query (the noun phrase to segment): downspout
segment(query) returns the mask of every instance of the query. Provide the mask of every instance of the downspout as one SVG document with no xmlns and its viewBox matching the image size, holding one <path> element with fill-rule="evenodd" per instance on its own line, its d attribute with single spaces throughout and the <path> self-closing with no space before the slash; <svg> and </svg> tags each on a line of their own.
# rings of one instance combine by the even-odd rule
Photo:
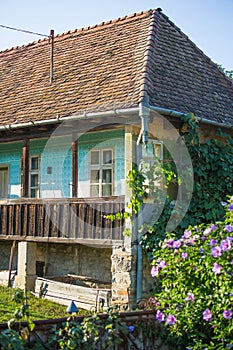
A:
<svg viewBox="0 0 233 350">
<path fill-rule="evenodd" d="M 147 148 L 148 142 L 148 119 L 150 114 L 150 110 L 149 109 L 143 101 L 139 105 L 139 115 L 141 119 L 141 130 L 137 140 L 138 147 L 142 139 L 142 141 L 146 148 Z M 142 275 L 143 267 L 142 269 L 143 261 L 142 248 L 139 242 L 140 238 L 138 234 L 137 253 L 137 262 L 136 283 L 136 302 L 138 303 L 142 298 Z M 140 152 L 140 148 L 137 148 L 137 165 L 139 162 L 141 157 Z M 141 215 L 139 215 L 138 220 L 138 224 L 137 226 L 138 228 L 143 224 Z"/>
<path fill-rule="evenodd" d="M 137 141 L 137 145 L 139 145 L 142 138 L 142 141 L 146 148 L 147 148 L 148 140 L 148 120 L 150 113 L 150 108 L 148 108 L 149 104 L 148 106 L 145 102 L 140 102 L 139 105 L 139 115 L 141 119 L 141 128 Z"/>
</svg>

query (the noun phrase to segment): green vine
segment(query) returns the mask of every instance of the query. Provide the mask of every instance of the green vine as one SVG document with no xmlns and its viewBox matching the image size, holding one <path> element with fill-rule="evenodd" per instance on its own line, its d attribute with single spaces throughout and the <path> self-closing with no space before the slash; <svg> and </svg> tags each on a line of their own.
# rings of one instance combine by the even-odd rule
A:
<svg viewBox="0 0 233 350">
<path fill-rule="evenodd" d="M 227 195 L 233 193 L 233 140 L 231 135 L 219 129 L 214 132 L 212 131 L 204 131 L 204 136 L 201 132 L 197 120 L 193 114 L 187 114 L 182 117 L 183 125 L 181 130 L 181 134 L 188 150 L 192 161 L 194 176 L 194 185 L 192 197 L 187 213 L 176 229 L 175 234 L 179 237 L 182 233 L 189 225 L 193 226 L 202 223 L 208 223 L 215 221 L 222 220 L 224 212 L 221 202 L 226 201 Z M 165 236 L 165 228 L 173 209 L 173 203 L 172 198 L 168 195 L 163 211 L 159 219 L 154 224 L 150 226 L 145 234 L 141 238 L 141 243 L 148 255 L 148 258 L 151 259 L 153 250 L 157 249 L 158 244 Z M 183 192 L 188 191 L 183 183 Z M 174 167 L 173 171 L 177 171 Z"/>
<path fill-rule="evenodd" d="M 131 190 L 131 194 L 130 199 L 126 206 L 126 210 L 122 213 L 111 214 L 106 216 L 106 218 L 112 221 L 117 220 L 121 220 L 123 219 L 129 222 L 133 227 L 133 218 L 138 215 L 144 202 L 146 199 L 156 197 L 157 199 L 162 198 L 163 194 L 163 188 L 168 187 L 170 183 L 178 180 L 176 172 L 174 172 L 170 163 L 162 164 L 158 158 L 155 158 L 153 164 L 151 165 L 142 160 L 138 166 L 134 165 L 133 169 L 130 171 L 128 173 L 126 181 L 128 186 Z M 124 230 L 124 236 L 131 236 L 132 234 L 130 227 Z"/>
</svg>

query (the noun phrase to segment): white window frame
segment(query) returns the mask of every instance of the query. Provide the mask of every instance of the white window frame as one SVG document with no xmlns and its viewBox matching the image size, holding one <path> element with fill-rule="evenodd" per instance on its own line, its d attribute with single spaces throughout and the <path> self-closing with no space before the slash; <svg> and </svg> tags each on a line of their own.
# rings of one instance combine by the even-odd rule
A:
<svg viewBox="0 0 233 350">
<path fill-rule="evenodd" d="M 29 162 L 29 197 L 32 198 L 40 198 L 40 156 L 37 154 L 32 154 L 34 155 L 30 155 Z M 32 166 L 32 160 L 35 158 L 37 158 L 38 162 L 38 168 L 33 169 Z M 34 176 L 36 175 L 38 176 L 38 180 L 37 185 L 32 186 L 32 176 Z M 32 196 L 32 191 L 35 190 L 35 195 Z"/>
<path fill-rule="evenodd" d="M 89 169 L 90 189 L 90 197 L 104 197 L 113 196 L 114 194 L 114 149 L 110 147 L 105 147 L 101 148 L 94 148 L 90 150 L 89 151 Z M 103 174 L 105 170 L 111 170 L 111 181 L 109 182 L 104 182 L 103 179 Z M 110 164 L 104 163 L 104 152 L 108 152 L 109 150 L 111 153 L 111 162 Z M 92 164 L 92 160 L 91 160 L 93 152 L 98 152 L 99 156 L 99 160 L 97 164 Z M 99 171 L 99 181 L 93 182 L 92 179 L 92 171 Z M 108 194 L 104 191 L 104 186 L 110 186 L 110 190 Z M 91 190 L 94 186 L 98 187 L 98 190 L 95 195 L 95 193 Z"/>
</svg>

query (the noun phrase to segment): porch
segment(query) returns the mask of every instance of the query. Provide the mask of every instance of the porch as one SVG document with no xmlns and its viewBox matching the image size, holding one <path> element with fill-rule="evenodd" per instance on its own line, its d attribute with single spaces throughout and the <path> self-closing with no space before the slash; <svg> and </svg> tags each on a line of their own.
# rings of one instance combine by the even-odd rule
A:
<svg viewBox="0 0 233 350">
<path fill-rule="evenodd" d="M 106 215 L 124 211 L 125 204 L 125 200 L 124 196 L 115 196 L 117 197 L 87 198 L 71 198 L 45 199 L 23 198 L 15 200 L 0 200 L 0 240 L 7 240 L 64 243 L 70 243 L 72 242 L 84 244 L 110 246 L 118 242 L 122 242 L 123 238 L 124 223 L 123 220 L 117 220 L 112 222 L 106 218 Z"/>
</svg>

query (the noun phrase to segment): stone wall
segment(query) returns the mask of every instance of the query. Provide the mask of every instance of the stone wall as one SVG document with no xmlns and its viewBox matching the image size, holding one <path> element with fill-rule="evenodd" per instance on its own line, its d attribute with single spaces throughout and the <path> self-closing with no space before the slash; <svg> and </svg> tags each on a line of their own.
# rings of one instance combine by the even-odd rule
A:
<svg viewBox="0 0 233 350">
<path fill-rule="evenodd" d="M 76 244 L 59 244 L 37 243 L 37 256 L 36 260 L 45 263 L 45 276 L 59 276 L 68 274 L 72 274 L 90 277 L 106 281 L 111 281 L 111 258 L 112 250 L 109 248 L 97 248 Z"/>
</svg>

